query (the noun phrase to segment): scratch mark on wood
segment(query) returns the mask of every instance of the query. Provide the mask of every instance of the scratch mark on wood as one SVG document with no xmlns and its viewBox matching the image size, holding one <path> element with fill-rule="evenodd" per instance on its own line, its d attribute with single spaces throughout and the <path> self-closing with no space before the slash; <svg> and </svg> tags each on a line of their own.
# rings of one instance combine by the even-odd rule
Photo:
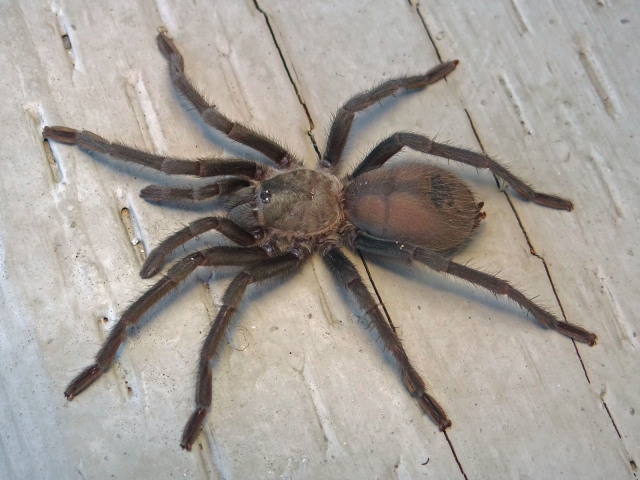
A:
<svg viewBox="0 0 640 480">
<path fill-rule="evenodd" d="M 331 416 L 327 407 L 319 391 L 315 377 L 308 356 L 305 356 L 301 374 L 305 384 L 310 394 L 318 422 L 323 434 L 326 444 L 325 457 L 328 461 L 344 455 L 343 449 L 339 441 L 331 420 Z"/>
<path fill-rule="evenodd" d="M 595 176 L 600 185 L 599 191 L 604 194 L 610 201 L 613 206 L 619 222 L 625 218 L 624 209 L 621 207 L 622 203 L 619 199 L 617 194 L 610 188 L 610 185 L 616 185 L 616 183 L 611 177 L 610 173 L 612 169 L 607 163 L 605 159 L 596 151 L 593 149 L 588 157 L 597 173 Z"/>
<path fill-rule="evenodd" d="M 54 183 L 59 184 L 60 182 L 60 172 L 57 160 L 51 149 L 48 139 L 43 139 L 43 147 L 50 169 Z"/>
<path fill-rule="evenodd" d="M 216 434 L 209 422 L 204 422 L 203 429 L 205 435 L 200 437 L 201 439 L 197 441 L 198 447 L 197 451 L 198 453 L 197 457 L 200 468 L 199 472 L 215 472 L 215 476 L 210 474 L 208 478 L 223 479 L 229 479 L 234 478 L 233 472 L 229 463 L 225 450 L 220 448 L 216 441 Z"/>
<path fill-rule="evenodd" d="M 504 89 L 507 95 L 511 101 L 513 107 L 526 134 L 530 135 L 533 134 L 533 130 L 529 126 L 529 122 L 525 120 L 522 105 L 523 103 L 515 92 L 510 80 L 506 75 L 502 74 L 499 78 L 499 82 Z"/>
<path fill-rule="evenodd" d="M 153 147 L 154 152 L 166 152 L 166 147 L 165 138 L 161 128 L 159 120 L 142 76 L 141 72 L 137 71 L 133 71 L 126 77 L 124 89 L 129 104 L 133 111 L 140 130 L 144 138 L 147 147 Z"/>
<path fill-rule="evenodd" d="M 516 0 L 510 0 L 509 4 L 511 7 L 518 32 L 521 36 L 530 31 L 530 29 L 522 12 Z"/>
<path fill-rule="evenodd" d="M 579 54 L 581 63 L 586 72 L 589 79 L 601 101 L 606 111 L 611 117 L 615 117 L 619 110 L 619 103 L 614 89 L 599 61 L 590 49 L 583 49 Z"/>
<path fill-rule="evenodd" d="M 596 270 L 596 274 L 601 284 L 603 293 L 605 293 L 614 312 L 614 317 L 610 323 L 615 330 L 614 336 L 618 344 L 622 347 L 624 343 L 630 344 L 637 349 L 640 345 L 638 336 L 634 333 L 635 328 L 633 323 L 628 318 L 615 293 L 615 288 L 611 284 L 611 275 L 604 271 L 600 265 Z"/>
<path fill-rule="evenodd" d="M 225 95 L 225 101 L 230 101 L 234 104 L 235 108 L 240 114 L 240 118 L 245 122 L 250 124 L 253 120 L 253 114 L 251 106 L 247 102 L 248 94 L 233 94 L 233 92 L 244 88 L 245 91 L 251 88 L 250 84 L 245 86 L 242 73 L 238 71 L 237 64 L 233 62 L 232 51 L 232 34 L 228 33 L 224 22 L 216 18 L 212 18 L 213 23 L 220 26 L 216 31 L 213 37 L 213 43 L 223 60 L 217 65 L 221 78 L 223 78 L 231 94 Z"/>
<path fill-rule="evenodd" d="M 134 226 L 135 220 L 135 216 L 133 216 L 129 208 L 125 207 L 120 210 L 120 218 L 133 248 L 133 252 L 139 263 L 141 266 L 146 257 L 145 251 L 136 233 L 136 230 Z"/>
<path fill-rule="evenodd" d="M 207 312 L 207 317 L 211 319 L 215 317 L 219 308 L 214 301 L 213 293 L 209 282 L 212 276 L 206 281 L 200 281 L 199 283 L 202 287 L 200 297 L 203 304 Z"/>
<path fill-rule="evenodd" d="M 319 285 L 321 294 L 319 298 L 324 315 L 329 325 L 339 325 L 340 321 L 333 315 L 333 312 L 327 297 L 326 293 L 323 288 L 314 266 L 313 270 Z"/>
<path fill-rule="evenodd" d="M 67 24 L 67 20 L 64 12 L 60 9 L 56 11 L 52 6 L 52 10 L 56 15 L 60 37 L 64 47 L 69 53 L 69 57 L 74 68 L 76 67 L 76 57 L 71 38 Z"/>
<path fill-rule="evenodd" d="M 55 185 L 60 186 L 62 176 L 62 170 L 58 160 L 57 154 L 53 150 L 48 140 L 42 138 L 42 133 L 43 125 L 45 125 L 44 114 L 42 107 L 40 105 L 28 104 L 24 106 L 24 108 L 30 127 L 34 129 L 36 138 L 42 139 L 43 145 L 43 149 L 51 175 L 52 180 Z"/>
</svg>

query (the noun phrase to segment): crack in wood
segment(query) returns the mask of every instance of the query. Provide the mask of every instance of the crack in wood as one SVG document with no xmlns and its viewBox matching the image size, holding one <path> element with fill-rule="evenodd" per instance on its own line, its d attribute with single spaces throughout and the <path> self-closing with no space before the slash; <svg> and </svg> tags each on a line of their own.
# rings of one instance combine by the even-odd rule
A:
<svg viewBox="0 0 640 480">
<path fill-rule="evenodd" d="M 567 317 L 565 312 L 550 271 L 546 261 L 542 256 L 537 253 L 529 236 L 521 220 L 516 208 L 511 199 L 510 195 L 502 189 L 499 179 L 494 174 L 494 179 L 506 198 L 522 232 L 529 248 L 531 254 L 540 260 L 545 270 L 547 278 L 550 284 L 557 303 L 561 311 L 563 319 L 567 322 Z M 475 137 L 483 153 L 486 153 L 483 145 L 470 114 L 466 108 L 464 109 Z M 591 383 L 587 370 L 575 340 L 572 340 L 575 350 L 587 382 Z"/>
<path fill-rule="evenodd" d="M 431 33 L 428 27 L 420 9 L 419 4 L 416 7 L 416 11 L 419 17 L 431 44 L 434 50 L 439 61 L 442 63 L 442 58 L 440 54 L 439 50 Z"/>
<path fill-rule="evenodd" d="M 268 29 L 271 35 L 274 45 L 277 50 L 287 75 L 293 87 L 299 102 L 303 108 L 307 117 L 309 124 L 308 134 L 319 157 L 320 157 L 319 151 L 317 147 L 317 143 L 313 135 L 314 123 L 310 113 L 296 83 L 295 82 L 284 56 L 282 49 L 281 49 L 267 14 L 260 6 L 257 0 L 252 0 L 258 12 L 263 15 Z"/>
<path fill-rule="evenodd" d="M 458 465 L 459 469 L 465 480 L 469 480 L 456 453 L 454 446 L 447 433 L 444 429 L 443 433 L 453 455 L 457 465 Z"/>
</svg>

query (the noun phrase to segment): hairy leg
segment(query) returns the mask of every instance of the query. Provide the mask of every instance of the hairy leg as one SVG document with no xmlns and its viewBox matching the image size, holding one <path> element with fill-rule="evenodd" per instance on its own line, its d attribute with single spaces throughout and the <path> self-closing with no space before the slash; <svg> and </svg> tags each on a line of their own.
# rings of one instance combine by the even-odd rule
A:
<svg viewBox="0 0 640 480">
<path fill-rule="evenodd" d="M 336 245 L 328 245 L 322 253 L 324 260 L 336 278 L 355 298 L 363 312 L 371 319 L 371 323 L 378 333 L 386 349 L 393 355 L 399 366 L 403 380 L 407 388 L 416 399 L 425 413 L 443 430 L 451 426 L 451 422 L 442 408 L 433 397 L 426 392 L 424 382 L 418 373 L 411 364 L 399 338 L 382 313 L 378 305 L 365 286 L 356 268 L 340 250 Z"/>
<path fill-rule="evenodd" d="M 404 132 L 397 132 L 377 145 L 358 166 L 349 178 L 354 178 L 365 172 L 379 167 L 401 150 L 405 146 L 417 151 L 459 162 L 479 168 L 489 169 L 493 174 L 510 184 L 520 195 L 526 199 L 551 208 L 560 209 L 571 211 L 573 207 L 572 202 L 557 196 L 537 192 L 503 166 L 484 154 L 435 142 L 425 136 L 417 134 Z"/>
<path fill-rule="evenodd" d="M 235 175 L 260 180 L 266 176 L 268 168 L 260 163 L 242 159 L 222 158 L 180 159 L 154 154 L 118 143 L 109 141 L 89 131 L 79 131 L 68 127 L 56 126 L 48 126 L 43 129 L 43 136 L 48 139 L 67 144 L 76 145 L 87 150 L 109 155 L 117 159 L 157 170 L 168 175 L 190 175 L 198 177 L 206 177 L 226 175 Z"/>
<path fill-rule="evenodd" d="M 125 337 L 127 327 L 136 323 L 145 312 L 180 283 L 199 266 L 236 265 L 245 265 L 263 260 L 266 256 L 265 252 L 261 249 L 248 249 L 236 247 L 211 247 L 211 248 L 191 254 L 183 258 L 170 268 L 166 275 L 161 279 L 127 309 L 109 333 L 107 339 L 96 356 L 93 364 L 86 368 L 70 382 L 64 393 L 67 398 L 71 400 L 90 385 L 108 368 Z"/>
<path fill-rule="evenodd" d="M 296 158 L 273 140 L 241 124 L 231 121 L 225 116 L 213 105 L 206 101 L 184 74 L 184 59 L 171 38 L 166 33 L 162 32 L 157 37 L 158 46 L 168 62 L 171 79 L 175 88 L 196 108 L 205 123 L 224 134 L 231 139 L 247 146 L 263 154 L 281 168 L 291 168 L 300 162 Z"/>
<path fill-rule="evenodd" d="M 227 195 L 252 184 L 246 178 L 234 177 L 230 178 L 210 183 L 199 187 L 177 187 L 154 185 L 149 185 L 141 190 L 140 197 L 148 201 L 161 203 L 187 200 L 190 201 L 200 201 L 210 199 L 219 196 Z"/>
<path fill-rule="evenodd" d="M 181 442 L 181 447 L 190 450 L 206 416 L 211 406 L 212 398 L 212 375 L 211 360 L 214 356 L 232 317 L 239 304 L 246 289 L 250 284 L 292 271 L 302 265 L 305 260 L 292 254 L 286 254 L 279 257 L 269 259 L 246 268 L 232 280 L 223 297 L 223 303 L 203 344 L 200 355 L 195 398 L 196 407 L 185 427 Z"/>
<path fill-rule="evenodd" d="M 176 248 L 197 236 L 207 231 L 216 230 L 234 242 L 242 246 L 248 246 L 256 243 L 256 237 L 250 233 L 246 232 L 229 219 L 217 217 L 206 217 L 192 222 L 186 227 L 176 232 L 161 242 L 147 257 L 141 269 L 140 274 L 142 278 L 148 278 L 154 275 L 161 269 L 166 257 Z"/>
<path fill-rule="evenodd" d="M 580 327 L 558 319 L 551 313 L 542 308 L 506 281 L 498 277 L 482 272 L 452 261 L 440 254 L 422 247 L 375 238 L 362 232 L 357 232 L 350 244 L 358 250 L 381 256 L 400 259 L 406 261 L 416 261 L 424 264 L 436 271 L 449 274 L 468 281 L 473 284 L 484 288 L 497 295 L 505 295 L 533 315 L 541 324 L 575 340 L 585 343 L 591 346 L 596 344 L 598 338 L 595 334 Z"/>
<path fill-rule="evenodd" d="M 324 155 L 321 161 L 321 166 L 329 168 L 335 166 L 339 161 L 343 153 L 355 114 L 393 94 L 401 88 L 414 89 L 423 88 L 441 79 L 455 69 L 459 61 L 455 60 L 438 65 L 422 75 L 402 77 L 389 80 L 371 89 L 356 95 L 349 99 L 338 111 L 331 126 Z"/>
</svg>

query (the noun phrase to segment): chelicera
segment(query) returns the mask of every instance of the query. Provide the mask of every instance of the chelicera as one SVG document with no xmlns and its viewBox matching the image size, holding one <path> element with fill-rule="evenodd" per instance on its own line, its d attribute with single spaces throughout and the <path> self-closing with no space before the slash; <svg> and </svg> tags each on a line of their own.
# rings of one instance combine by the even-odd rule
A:
<svg viewBox="0 0 640 480">
<path fill-rule="evenodd" d="M 275 276 L 294 273 L 314 254 L 319 253 L 338 283 L 350 292 L 397 363 L 404 383 L 427 415 L 443 430 L 452 425 L 445 411 L 425 389 L 425 384 L 407 356 L 399 338 L 342 248 L 424 265 L 436 271 L 449 274 L 513 300 L 543 325 L 578 341 L 595 345 L 596 335 L 580 327 L 560 320 L 504 280 L 450 260 L 449 253 L 466 241 L 484 217 L 482 206 L 462 180 L 440 167 L 414 161 L 385 164 L 403 148 L 486 169 L 513 187 L 524 198 L 547 207 L 571 211 L 574 205 L 568 200 L 536 191 L 504 167 L 483 154 L 442 144 L 416 133 L 398 132 L 379 143 L 360 163 L 352 173 L 341 179 L 336 173 L 355 114 L 402 89 L 422 89 L 453 72 L 458 61 L 445 62 L 420 75 L 395 78 L 350 98 L 338 111 L 329 132 L 326 148 L 316 169 L 304 168 L 299 160 L 273 140 L 224 116 L 215 106 L 206 101 L 185 75 L 183 57 L 170 37 L 162 30 L 157 37 L 159 48 L 168 61 L 171 80 L 177 91 L 194 106 L 206 124 L 267 157 L 273 165 L 239 158 L 214 158 L 184 159 L 154 154 L 103 139 L 94 133 L 59 126 L 45 127 L 43 137 L 160 171 L 165 174 L 216 178 L 210 183 L 187 188 L 149 185 L 139 195 L 150 202 L 198 201 L 220 197 L 227 215 L 203 217 L 164 240 L 146 259 L 140 273 L 144 279 L 159 273 L 169 253 L 205 231 L 216 230 L 238 246 L 210 246 L 190 253 L 173 264 L 150 289 L 124 311 L 91 364 L 71 381 L 64 393 L 70 401 L 107 370 L 128 330 L 149 308 L 200 266 L 236 266 L 243 267 L 226 289 L 222 304 L 202 347 L 199 360 L 194 411 L 185 427 L 180 446 L 190 449 L 212 404 L 212 361 L 231 318 L 248 286 Z"/>
</svg>

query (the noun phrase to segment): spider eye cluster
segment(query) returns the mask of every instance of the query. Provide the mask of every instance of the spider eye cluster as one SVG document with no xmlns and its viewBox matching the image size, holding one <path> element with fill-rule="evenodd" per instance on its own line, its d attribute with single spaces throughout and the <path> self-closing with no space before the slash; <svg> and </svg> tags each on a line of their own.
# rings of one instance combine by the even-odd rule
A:
<svg viewBox="0 0 640 480">
<path fill-rule="evenodd" d="M 263 189 L 260 193 L 259 195 L 262 202 L 262 203 L 266 204 L 270 202 L 271 198 L 271 192 L 267 189 Z"/>
</svg>

